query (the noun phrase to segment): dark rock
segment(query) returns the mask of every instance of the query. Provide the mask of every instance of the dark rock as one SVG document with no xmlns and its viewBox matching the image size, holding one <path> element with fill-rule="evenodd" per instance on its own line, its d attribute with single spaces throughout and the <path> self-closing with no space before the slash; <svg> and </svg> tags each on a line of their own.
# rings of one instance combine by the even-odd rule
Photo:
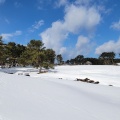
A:
<svg viewBox="0 0 120 120">
<path fill-rule="evenodd" d="M 93 80 L 89 80 L 88 83 L 94 83 L 94 81 Z"/>
<path fill-rule="evenodd" d="M 83 82 L 87 82 L 91 79 L 86 78 L 83 80 Z"/>
<path fill-rule="evenodd" d="M 31 76 L 29 75 L 24 75 L 27 76 Z"/>
<path fill-rule="evenodd" d="M 83 81 L 83 79 L 78 79 L 78 78 L 75 80 L 79 81 Z"/>
<path fill-rule="evenodd" d="M 77 81 L 80 81 L 80 79 L 76 78 Z"/>
<path fill-rule="evenodd" d="M 8 74 L 12 74 L 14 73 L 10 73 Z"/>
<path fill-rule="evenodd" d="M 99 84 L 99 81 L 95 81 L 97 82 L 94 82 L 94 84 Z"/>
<path fill-rule="evenodd" d="M 83 80 L 91 80 L 87 78 L 86 78 Z"/>
</svg>

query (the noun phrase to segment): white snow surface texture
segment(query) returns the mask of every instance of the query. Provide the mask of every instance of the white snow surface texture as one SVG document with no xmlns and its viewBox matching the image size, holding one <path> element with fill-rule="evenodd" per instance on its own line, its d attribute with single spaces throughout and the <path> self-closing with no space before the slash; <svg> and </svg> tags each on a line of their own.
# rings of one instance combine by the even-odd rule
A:
<svg viewBox="0 0 120 120">
<path fill-rule="evenodd" d="M 120 120 L 120 66 L 86 66 L 59 66 L 54 69 L 49 71 L 48 73 L 38 74 L 35 69 L 21 68 L 7 69 L 3 70 L 7 72 L 13 70 L 15 74 L 11 74 L 0 72 L 0 120 Z M 101 83 L 96 85 L 97 84 L 86 83 L 74 80 L 77 78 L 88 78 L 97 81 Z M 18 75 L 18 73 L 26 73 L 26 72 L 30 74 L 30 76 Z M 114 86 L 107 86 L 111 84 Z"/>
</svg>

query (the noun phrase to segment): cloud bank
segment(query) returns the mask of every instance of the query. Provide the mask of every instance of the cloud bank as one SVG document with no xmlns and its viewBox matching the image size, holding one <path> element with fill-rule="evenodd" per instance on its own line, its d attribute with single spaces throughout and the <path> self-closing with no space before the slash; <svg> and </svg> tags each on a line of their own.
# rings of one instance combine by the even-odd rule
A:
<svg viewBox="0 0 120 120">
<path fill-rule="evenodd" d="M 63 46 L 64 41 L 68 38 L 70 34 L 78 35 L 78 42 L 77 40 L 76 45 L 73 51 L 76 53 L 75 51 L 76 49 L 80 51 L 79 52 L 83 51 L 82 43 L 83 44 L 89 44 L 89 42 L 88 38 L 81 35 L 81 34 L 83 30 L 87 31 L 91 31 L 93 29 L 99 24 L 101 20 L 101 16 L 99 10 L 94 6 L 89 6 L 91 7 L 80 5 L 72 4 L 67 4 L 67 2 L 66 0 L 62 0 L 61 2 L 63 2 L 60 4 L 66 4 L 64 12 L 65 13 L 64 16 L 63 20 L 59 20 L 52 23 L 51 27 L 47 29 L 40 34 L 41 39 L 42 37 L 43 42 L 47 48 L 53 48 L 56 52 L 58 54 L 65 52 L 69 53 L 68 52 L 69 50 Z M 72 54 L 71 52 L 68 54 Z M 85 51 L 87 50 L 85 49 L 84 49 Z M 81 54 L 83 53 L 78 53 Z"/>
<path fill-rule="evenodd" d="M 21 35 L 22 33 L 22 31 L 17 31 L 13 33 L 2 33 L 0 36 L 4 37 L 3 38 L 3 40 L 8 41 L 10 40 L 10 38 Z"/>
<path fill-rule="evenodd" d="M 83 36 L 79 36 L 76 44 L 76 48 L 77 54 L 80 53 L 82 53 L 86 55 L 87 53 L 88 55 L 88 51 L 89 52 L 91 47 L 92 47 L 90 44 L 90 39 L 87 37 Z"/>
<path fill-rule="evenodd" d="M 111 40 L 96 48 L 95 54 L 96 53 L 97 54 L 101 54 L 103 52 L 114 52 L 118 54 L 120 53 L 120 39 L 119 37 L 118 41 L 115 42 L 114 40 Z"/>
</svg>

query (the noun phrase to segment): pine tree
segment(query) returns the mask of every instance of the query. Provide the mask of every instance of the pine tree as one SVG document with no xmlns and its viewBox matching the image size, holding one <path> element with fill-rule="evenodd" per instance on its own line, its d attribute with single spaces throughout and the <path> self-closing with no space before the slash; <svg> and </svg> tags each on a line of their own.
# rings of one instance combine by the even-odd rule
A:
<svg viewBox="0 0 120 120">
<path fill-rule="evenodd" d="M 52 64 L 54 64 L 55 54 L 55 53 L 52 49 L 48 49 L 46 50 L 43 43 L 41 42 L 43 41 L 37 40 L 31 40 L 28 44 L 26 49 L 22 54 L 20 57 L 20 63 L 24 65 L 24 66 L 27 65 L 31 65 L 35 67 L 39 68 L 39 73 L 41 73 L 42 67 L 47 68 L 52 67 Z"/>
<path fill-rule="evenodd" d="M 58 55 L 57 56 L 57 60 L 58 64 L 62 64 L 63 59 L 61 54 L 60 54 Z"/>
</svg>

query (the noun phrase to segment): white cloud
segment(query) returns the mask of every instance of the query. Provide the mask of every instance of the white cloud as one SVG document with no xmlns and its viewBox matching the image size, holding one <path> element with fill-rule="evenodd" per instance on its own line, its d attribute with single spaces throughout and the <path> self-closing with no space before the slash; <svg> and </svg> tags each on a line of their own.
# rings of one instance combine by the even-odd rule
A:
<svg viewBox="0 0 120 120">
<path fill-rule="evenodd" d="M 79 7 L 74 5 L 70 5 L 72 6 L 67 7 L 65 11 L 66 13 L 64 18 L 65 20 L 64 24 L 65 28 L 66 29 L 70 32 L 74 33 L 75 32 L 80 31 L 78 30 L 84 29 L 89 30 L 94 28 L 92 27 L 94 27 L 98 24 L 99 24 L 101 18 L 99 12 L 93 7 L 88 8 L 83 6 L 79 6 Z"/>
<path fill-rule="evenodd" d="M 116 42 L 112 40 L 109 41 L 98 47 L 97 47 L 95 52 L 96 54 L 100 54 L 104 52 L 111 52 L 120 53 L 120 37 L 117 42 Z"/>
<path fill-rule="evenodd" d="M 94 0 L 76 0 L 75 3 L 78 4 L 82 4 L 87 5 L 92 1 Z"/>
<path fill-rule="evenodd" d="M 14 35 L 6 33 L 5 35 L 4 33 L 0 35 L 2 36 L 4 40 L 9 40 L 10 37 L 14 37 L 12 36 Z"/>
<path fill-rule="evenodd" d="M 22 31 L 17 31 L 13 33 L 13 36 L 18 36 L 22 34 Z"/>
<path fill-rule="evenodd" d="M 88 37 L 83 36 L 79 36 L 78 39 L 77 43 L 76 44 L 76 50 L 78 55 L 78 53 L 81 54 L 88 54 L 90 51 L 90 46 L 91 48 L 90 43 L 90 41 Z"/>
<path fill-rule="evenodd" d="M 89 38 L 88 38 L 84 36 L 80 36 L 79 35 L 78 40 L 76 44 L 76 48 L 78 49 L 84 47 L 85 45 L 89 43 Z"/>
<path fill-rule="evenodd" d="M 90 4 L 88 3 L 90 3 L 94 0 L 76 0 L 72 1 L 68 0 L 57 0 L 55 3 L 56 8 L 57 7 L 66 6 L 71 4 L 82 5 L 86 5 L 86 6 Z"/>
<path fill-rule="evenodd" d="M 112 23 L 112 25 L 110 27 L 116 30 L 120 30 L 120 20 L 117 22 Z"/>
<path fill-rule="evenodd" d="M 17 31 L 13 33 L 2 33 L 0 36 L 1 36 L 4 38 L 2 39 L 6 41 L 7 39 L 7 41 L 11 39 L 10 38 L 21 35 L 23 33 L 21 31 Z"/>
<path fill-rule="evenodd" d="M 76 47 L 70 47 L 72 48 L 68 47 L 61 47 L 60 50 L 60 54 L 62 54 L 65 60 L 73 58 L 77 56 L 78 55 L 86 55 L 90 52 L 91 52 L 93 45 L 94 44 L 90 42 L 90 38 L 80 35 L 78 38 L 77 42 L 75 46 Z"/>
<path fill-rule="evenodd" d="M 35 32 L 34 31 L 39 29 L 43 24 L 44 26 L 44 21 L 43 20 L 39 20 L 39 21 L 34 23 L 31 28 L 29 28 L 30 33 L 31 32 Z"/>
<path fill-rule="evenodd" d="M 67 51 L 67 48 L 66 47 L 62 47 L 60 50 L 60 54 L 64 55 Z"/>
<path fill-rule="evenodd" d="M 58 7 L 65 6 L 69 3 L 68 0 L 58 0 L 55 2 L 55 6 Z"/>
<path fill-rule="evenodd" d="M 68 38 L 69 34 L 81 34 L 79 33 L 83 30 L 87 30 L 87 31 L 91 30 L 96 27 L 95 26 L 99 24 L 101 19 L 101 16 L 99 12 L 94 6 L 90 7 L 81 6 L 72 4 L 65 7 L 65 13 L 63 21 L 62 20 L 54 22 L 53 22 L 51 27 L 47 29 L 43 32 L 40 35 L 43 41 L 43 42 L 47 48 L 53 48 L 56 52 L 58 55 L 61 51 L 61 48 L 65 47 L 63 45 L 64 41 Z M 61 53 L 66 52 L 66 50 L 65 50 Z"/>
<path fill-rule="evenodd" d="M 37 0 L 37 9 L 40 10 L 46 9 L 48 5 L 49 6 L 52 2 L 52 0 Z"/>
<path fill-rule="evenodd" d="M 68 33 L 67 35 L 67 31 L 63 28 L 63 23 L 61 21 L 57 21 L 53 23 L 51 28 L 49 28 L 45 31 L 40 34 L 40 35 L 42 38 L 44 44 L 45 42 L 45 46 L 48 48 L 53 48 L 55 50 L 57 51 L 55 52 L 59 53 L 60 47 L 62 47 L 62 43 L 65 38 L 66 40 Z"/>
<path fill-rule="evenodd" d="M 0 0 L 0 4 L 1 4 L 5 3 L 6 0 Z"/>
</svg>

